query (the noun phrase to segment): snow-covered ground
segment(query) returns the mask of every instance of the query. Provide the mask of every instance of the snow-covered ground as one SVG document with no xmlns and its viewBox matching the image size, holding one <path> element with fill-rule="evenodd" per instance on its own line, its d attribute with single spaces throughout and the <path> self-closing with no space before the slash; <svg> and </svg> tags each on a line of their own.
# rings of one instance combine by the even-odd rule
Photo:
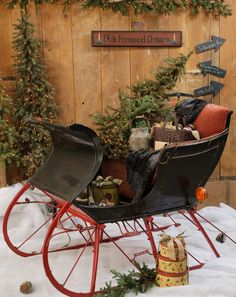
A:
<svg viewBox="0 0 236 297">
<path fill-rule="evenodd" d="M 155 296 L 162 297 L 166 296 L 173 297 L 177 296 L 226 297 L 236 297 L 236 246 L 228 239 L 223 243 L 219 243 L 215 239 L 219 232 L 208 225 L 205 222 L 201 221 L 222 257 L 216 258 L 201 234 L 192 223 L 179 214 L 173 214 L 173 218 L 182 224 L 180 228 L 171 227 L 165 232 L 173 236 L 178 235 L 181 231 L 185 231 L 187 245 L 187 249 L 200 260 L 206 262 L 205 267 L 190 272 L 190 283 L 188 286 L 165 288 L 160 288 L 156 287 L 143 294 L 137 296 Z M 36 297 L 58 297 L 64 295 L 55 289 L 46 277 L 43 266 L 41 255 L 24 258 L 13 253 L 5 243 L 2 232 L 0 234 L 0 297 L 16 297 L 23 296 L 19 290 L 20 284 L 27 280 L 33 282 L 34 292 L 28 296 Z M 44 208 L 40 205 L 34 203 L 30 211 L 24 211 L 23 207 L 14 215 L 9 226 L 9 234 L 23 237 L 28 231 L 44 220 L 47 214 Z M 224 231 L 236 240 L 236 211 L 223 203 L 218 207 L 206 207 L 199 212 L 220 227 Z M 122 255 L 113 246 L 105 245 L 101 250 L 101 256 L 98 276 L 111 281 L 112 276 L 109 271 L 113 268 L 118 271 L 122 271 L 125 266 Z M 0 222 L 1 228 L 4 214 L 7 207 L 16 192 L 20 189 L 21 185 L 17 184 L 13 186 L 0 189 Z M 138 250 L 143 250 L 148 244 L 144 234 L 140 236 L 124 239 L 118 242 L 122 247 L 129 251 Z M 65 269 L 66 262 L 75 255 L 76 251 L 68 251 L 65 256 L 63 253 L 54 253 L 55 266 L 61 274 Z M 78 276 L 84 283 L 88 278 L 90 269 L 90 265 L 84 263 Z M 45 226 L 32 243 L 32 247 L 38 245 L 40 246 L 46 232 L 47 226 Z M 169 219 L 161 216 L 155 218 L 159 225 L 165 225 Z M 27 193 L 27 197 L 32 199 L 39 194 L 31 191 Z M 148 260 L 144 259 L 145 263 L 154 267 L 153 259 L 149 256 Z M 114 224 L 107 227 L 109 232 L 113 232 Z M 158 243 L 159 234 L 155 234 L 155 239 Z M 132 266 L 127 268 L 132 270 Z"/>
</svg>

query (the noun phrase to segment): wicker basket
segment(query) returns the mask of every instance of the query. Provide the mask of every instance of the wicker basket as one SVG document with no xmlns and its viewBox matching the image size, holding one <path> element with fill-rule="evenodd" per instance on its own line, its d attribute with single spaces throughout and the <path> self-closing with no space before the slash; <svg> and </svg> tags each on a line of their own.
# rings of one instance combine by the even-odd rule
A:
<svg viewBox="0 0 236 297">
<path fill-rule="evenodd" d="M 153 132 L 153 140 L 156 141 L 168 142 L 169 143 L 186 141 L 190 140 L 194 140 L 195 138 L 192 133 L 192 132 L 185 129 L 174 129 L 162 127 L 154 127 Z"/>
<path fill-rule="evenodd" d="M 167 117 L 162 127 L 154 126 L 153 133 L 153 138 L 154 142 L 156 141 L 168 143 L 179 142 L 191 140 L 194 140 L 195 138 L 192 133 L 191 130 L 183 129 L 183 127 L 178 125 L 178 123 L 177 116 L 175 112 L 171 112 Z M 167 125 L 167 121 L 170 116 L 174 119 L 175 129 L 166 127 Z"/>
</svg>

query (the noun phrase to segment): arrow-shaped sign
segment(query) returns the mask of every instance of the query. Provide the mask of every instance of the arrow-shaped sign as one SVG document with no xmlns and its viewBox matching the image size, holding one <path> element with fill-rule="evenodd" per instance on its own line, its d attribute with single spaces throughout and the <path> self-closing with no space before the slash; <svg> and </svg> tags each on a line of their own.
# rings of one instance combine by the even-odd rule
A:
<svg viewBox="0 0 236 297">
<path fill-rule="evenodd" d="M 194 92 L 195 97 L 205 96 L 206 95 L 213 94 L 214 97 L 224 86 L 225 85 L 216 81 L 211 81 L 210 84 L 210 86 L 206 86 L 198 89 L 195 89 Z"/>
<path fill-rule="evenodd" d="M 208 73 L 209 73 L 215 76 L 219 77 L 224 78 L 227 72 L 227 71 L 218 67 L 212 65 L 212 61 L 204 61 L 206 62 L 199 63 L 198 66 L 202 71 L 202 72 L 204 75 Z"/>
<path fill-rule="evenodd" d="M 225 39 L 216 36 L 212 36 L 210 41 L 205 42 L 196 46 L 195 49 L 195 50 L 197 54 L 206 51 L 213 49 L 216 51 L 220 48 L 225 41 Z"/>
</svg>

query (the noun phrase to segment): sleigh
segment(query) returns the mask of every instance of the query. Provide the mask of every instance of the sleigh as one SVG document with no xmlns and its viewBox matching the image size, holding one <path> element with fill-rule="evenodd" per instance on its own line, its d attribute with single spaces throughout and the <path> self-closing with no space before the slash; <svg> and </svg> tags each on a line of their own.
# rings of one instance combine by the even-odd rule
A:
<svg viewBox="0 0 236 297">
<path fill-rule="evenodd" d="M 42 254 L 44 268 L 47 276 L 52 284 L 62 293 L 69 296 L 92 296 L 100 292 L 102 285 L 96 283 L 98 274 L 104 272 L 99 270 L 101 252 L 106 255 L 107 245 L 114 247 L 114 253 L 110 257 L 123 257 L 125 261 L 136 269 L 141 269 L 137 263 L 139 257 L 151 257 L 154 264 L 158 253 L 154 233 L 162 233 L 172 225 L 178 227 L 178 223 L 171 218 L 171 212 L 178 212 L 195 225 L 196 229 L 200 230 L 215 255 L 220 256 L 213 243 L 199 221 L 199 217 L 221 232 L 221 230 L 197 212 L 198 197 L 206 194 L 204 187 L 219 161 L 225 146 L 229 131 L 230 120 L 232 112 L 227 109 L 209 103 L 200 114 L 195 123 L 203 139 L 198 140 L 171 144 L 163 148 L 160 153 L 149 191 L 142 198 L 135 202 L 124 197 L 117 206 L 102 206 L 94 204 L 88 199 L 80 199 L 80 194 L 87 188 L 98 172 L 103 158 L 103 151 L 98 137 L 94 131 L 87 127 L 80 125 L 74 125 L 69 128 L 45 123 L 40 124 L 51 133 L 53 148 L 50 155 L 45 163 L 23 186 L 11 202 L 4 217 L 3 226 L 3 232 L 6 243 L 17 254 L 24 257 L 34 256 Z M 36 208 L 45 212 L 45 220 L 38 226 L 33 225 L 30 234 L 15 233 L 10 227 L 15 224 L 20 225 L 26 224 L 29 214 L 36 216 Z M 126 251 L 126 242 L 132 238 L 142 235 L 147 238 L 147 247 L 134 247 L 131 253 Z M 158 215 L 163 215 L 170 219 L 169 225 L 158 225 Z M 188 253 L 196 263 L 189 270 L 202 267 L 204 263 L 198 260 L 196 256 Z M 91 268 L 91 274 L 85 276 L 83 272 L 84 265 Z M 65 274 L 57 266 L 58 259 L 61 259 Z M 28 197 L 34 188 L 34 196 Z M 217 118 L 217 125 L 213 125 L 215 117 Z M 235 244 L 236 242 L 224 233 Z"/>
</svg>

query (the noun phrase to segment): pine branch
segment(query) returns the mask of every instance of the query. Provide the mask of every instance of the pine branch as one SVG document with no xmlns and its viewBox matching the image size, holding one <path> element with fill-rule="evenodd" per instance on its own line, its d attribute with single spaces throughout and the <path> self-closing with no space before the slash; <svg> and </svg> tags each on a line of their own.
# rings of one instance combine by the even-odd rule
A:
<svg viewBox="0 0 236 297">
<path fill-rule="evenodd" d="M 117 284 L 116 286 L 112 286 L 112 282 L 108 283 L 106 283 L 106 286 L 102 289 L 101 290 L 101 294 L 98 294 L 99 297 L 125 297 L 126 293 L 130 292 L 134 292 L 136 294 L 140 292 L 144 293 L 145 292 L 150 288 L 155 285 L 155 281 L 156 273 L 155 269 L 150 269 L 144 262 L 142 267 L 136 262 L 139 271 L 129 271 L 128 274 L 123 274 L 118 272 L 114 270 L 110 270 L 113 275 L 113 279 L 116 280 Z"/>
</svg>

